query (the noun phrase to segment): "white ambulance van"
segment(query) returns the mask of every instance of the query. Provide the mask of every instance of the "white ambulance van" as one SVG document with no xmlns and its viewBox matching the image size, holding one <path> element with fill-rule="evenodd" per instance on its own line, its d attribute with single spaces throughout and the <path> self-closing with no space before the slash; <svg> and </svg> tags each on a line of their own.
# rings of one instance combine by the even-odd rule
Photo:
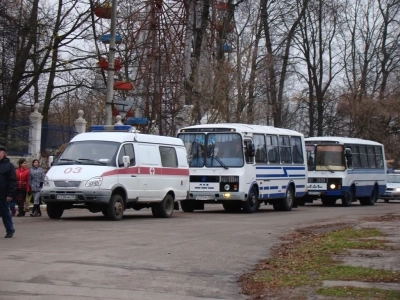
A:
<svg viewBox="0 0 400 300">
<path fill-rule="evenodd" d="M 101 212 L 111 220 L 121 220 L 125 209 L 130 208 L 137 210 L 144 208 L 151 208 L 153 216 L 164 218 L 171 217 L 174 209 L 180 209 L 177 201 L 186 199 L 189 188 L 189 171 L 186 150 L 181 139 L 170 137 L 142 134 L 132 131 L 131 125 L 113 125 L 107 126 L 97 125 L 91 127 L 89 132 L 79 134 L 70 141 L 63 152 L 56 160 L 50 156 L 51 169 L 47 172 L 41 193 L 41 200 L 46 203 L 48 216 L 52 218 L 60 218 L 65 210 L 78 207 L 85 208 L 94 213 Z"/>
</svg>

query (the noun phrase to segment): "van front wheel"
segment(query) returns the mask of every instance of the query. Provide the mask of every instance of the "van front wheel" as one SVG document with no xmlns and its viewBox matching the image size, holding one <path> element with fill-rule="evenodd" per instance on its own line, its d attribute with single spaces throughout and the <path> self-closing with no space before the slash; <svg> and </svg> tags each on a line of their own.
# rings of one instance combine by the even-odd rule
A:
<svg viewBox="0 0 400 300">
<path fill-rule="evenodd" d="M 174 201 L 173 197 L 169 194 L 167 194 L 161 202 L 153 204 L 152 208 L 152 212 L 154 217 L 163 218 L 168 218 L 172 216 L 174 209 Z"/>
<path fill-rule="evenodd" d="M 57 219 L 61 218 L 62 215 L 64 211 L 64 206 L 63 208 L 60 204 L 54 203 L 48 203 L 46 207 L 47 213 L 49 217 L 49 218 L 53 219 Z"/>
<path fill-rule="evenodd" d="M 121 220 L 123 216 L 124 210 L 124 202 L 123 198 L 119 195 L 117 194 L 115 194 L 111 196 L 111 199 L 108 205 L 107 212 L 107 217 L 112 220 Z"/>
</svg>

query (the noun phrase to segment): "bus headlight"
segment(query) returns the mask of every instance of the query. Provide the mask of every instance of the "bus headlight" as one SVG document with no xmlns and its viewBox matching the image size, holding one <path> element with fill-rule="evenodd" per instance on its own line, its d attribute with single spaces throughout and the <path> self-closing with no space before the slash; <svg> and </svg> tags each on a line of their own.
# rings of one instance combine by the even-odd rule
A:
<svg viewBox="0 0 400 300">
<path fill-rule="evenodd" d="M 230 185 L 229 184 L 225 184 L 224 187 L 224 188 L 227 192 L 230 188 Z"/>
<path fill-rule="evenodd" d="M 86 187 L 91 187 L 100 186 L 102 183 L 102 177 L 98 176 L 100 177 L 94 177 L 90 179 L 86 182 Z"/>
<path fill-rule="evenodd" d="M 336 187 L 336 185 L 335 184 L 331 184 L 330 187 L 331 189 L 335 189 Z"/>
<path fill-rule="evenodd" d="M 396 188 L 395 191 L 399 192 L 400 190 L 400 188 Z"/>
</svg>

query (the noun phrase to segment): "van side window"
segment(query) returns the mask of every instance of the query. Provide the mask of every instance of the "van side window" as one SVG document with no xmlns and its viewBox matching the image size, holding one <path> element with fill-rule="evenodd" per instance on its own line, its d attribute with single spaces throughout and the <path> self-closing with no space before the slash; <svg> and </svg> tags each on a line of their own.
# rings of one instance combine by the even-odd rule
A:
<svg viewBox="0 0 400 300">
<path fill-rule="evenodd" d="M 255 157 L 256 163 L 264 163 L 267 161 L 266 156 L 266 151 L 265 149 L 266 145 L 265 140 L 265 136 L 260 134 L 254 134 L 253 137 L 253 141 L 255 148 Z"/>
<path fill-rule="evenodd" d="M 303 149 L 302 147 L 301 138 L 299 137 L 292 136 L 291 139 L 292 154 L 293 158 L 293 163 L 304 163 Z"/>
<path fill-rule="evenodd" d="M 359 147 L 355 145 L 351 145 L 350 147 L 352 151 L 352 158 L 353 168 L 360 168 L 361 166 L 360 155 L 359 151 Z"/>
<path fill-rule="evenodd" d="M 273 135 L 267 135 L 267 152 L 268 162 L 271 163 L 280 163 L 279 150 L 278 141 L 277 136 Z"/>
<path fill-rule="evenodd" d="M 384 161 L 382 153 L 382 147 L 378 146 L 375 146 L 374 148 L 375 152 L 376 164 L 377 168 L 384 168 Z"/>
<path fill-rule="evenodd" d="M 176 151 L 174 147 L 170 147 L 160 146 L 159 149 L 161 158 L 162 166 L 165 167 L 174 167 L 174 168 L 178 167 L 178 163 L 177 158 Z"/>
<path fill-rule="evenodd" d="M 361 166 L 363 168 L 368 168 L 369 166 L 368 167 L 368 162 L 366 148 L 365 146 L 359 146 L 359 151 Z"/>
<path fill-rule="evenodd" d="M 376 168 L 376 163 L 374 151 L 374 147 L 370 146 L 367 147 L 367 152 L 369 167 L 372 168 Z"/>
<path fill-rule="evenodd" d="M 118 165 L 119 167 L 123 167 L 124 166 L 123 161 L 123 156 L 129 156 L 130 158 L 130 166 L 134 166 L 135 164 L 135 158 L 133 144 L 124 144 L 121 148 L 121 149 L 118 156 Z"/>
<path fill-rule="evenodd" d="M 279 136 L 279 145 L 280 149 L 281 163 L 287 163 L 285 164 L 292 163 L 292 162 L 290 142 L 289 136 Z"/>
</svg>

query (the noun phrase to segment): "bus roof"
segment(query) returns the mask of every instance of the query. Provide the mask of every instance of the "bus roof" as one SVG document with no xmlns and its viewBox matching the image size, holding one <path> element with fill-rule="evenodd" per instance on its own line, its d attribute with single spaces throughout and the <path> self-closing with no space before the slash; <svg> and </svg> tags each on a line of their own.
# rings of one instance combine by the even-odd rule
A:
<svg viewBox="0 0 400 300">
<path fill-rule="evenodd" d="M 272 134 L 277 134 L 299 136 L 303 136 L 303 134 L 299 132 L 293 130 L 273 127 L 273 126 L 254 125 L 250 124 L 232 123 L 219 123 L 215 124 L 207 124 L 195 125 L 181 128 L 179 132 L 183 132 L 181 131 L 191 129 L 191 133 L 193 129 L 227 129 L 228 132 L 232 128 L 237 132 L 257 133 Z M 221 132 L 223 131 L 218 131 Z"/>
<path fill-rule="evenodd" d="M 305 142 L 306 142 L 325 143 L 334 142 L 340 144 L 358 144 L 382 146 L 383 145 L 379 143 L 374 141 L 361 139 L 357 138 L 339 137 L 330 136 L 326 136 L 324 137 L 313 137 L 305 138 Z"/>
<path fill-rule="evenodd" d="M 176 145 L 183 146 L 183 142 L 180 138 L 161 136 L 136 133 L 128 132 L 87 132 L 79 134 L 72 139 L 71 142 L 86 141 L 103 141 L 120 142 L 118 143 L 127 142 L 133 142 L 133 141 L 146 143 L 161 144 Z"/>
</svg>

